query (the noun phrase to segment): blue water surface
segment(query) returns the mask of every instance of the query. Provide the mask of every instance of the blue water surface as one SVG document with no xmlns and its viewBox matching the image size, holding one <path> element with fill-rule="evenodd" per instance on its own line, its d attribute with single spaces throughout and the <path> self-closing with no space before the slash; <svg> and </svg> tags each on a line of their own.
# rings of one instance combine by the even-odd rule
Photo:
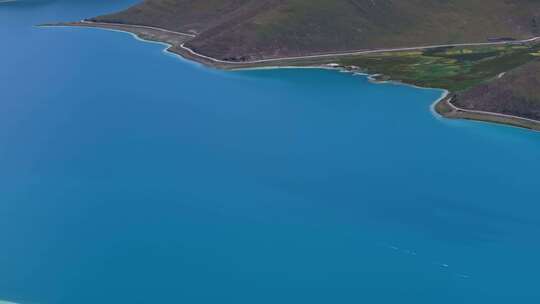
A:
<svg viewBox="0 0 540 304">
<path fill-rule="evenodd" d="M 438 119 L 429 110 L 442 91 L 371 83 L 363 77 L 329 70 L 289 69 L 230 72 L 215 71 L 164 53 L 162 45 L 138 42 L 127 34 L 91 29 L 33 27 L 40 23 L 78 19 L 118 10 L 133 3 L 127 0 L 41 0 L 0 3 L 0 299 L 21 303 L 57 304 L 136 303 L 427 303 L 538 303 L 540 208 L 539 165 L 540 135 L 530 131 L 481 123 Z"/>
</svg>

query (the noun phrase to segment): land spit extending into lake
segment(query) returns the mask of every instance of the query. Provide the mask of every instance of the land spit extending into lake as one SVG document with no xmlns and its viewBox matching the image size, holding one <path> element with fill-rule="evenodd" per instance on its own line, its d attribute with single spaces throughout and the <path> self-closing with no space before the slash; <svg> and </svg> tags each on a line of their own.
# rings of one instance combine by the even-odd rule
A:
<svg viewBox="0 0 540 304">
<path fill-rule="evenodd" d="M 77 22 L 68 22 L 48 24 L 44 26 L 60 26 L 89 27 L 128 32 L 144 40 L 168 44 L 167 51 L 211 67 L 228 70 L 287 67 L 316 67 L 333 68 L 349 72 L 371 74 L 370 79 L 377 82 L 393 81 L 423 87 L 446 89 L 448 93 L 432 108 L 443 117 L 453 119 L 466 119 L 490 122 L 515 126 L 540 131 L 540 103 L 537 99 L 540 94 L 540 37 L 534 37 L 521 40 L 511 40 L 505 39 L 494 41 L 416 46 L 323 53 L 315 53 L 303 56 L 290 56 L 259 59 L 217 58 L 202 54 L 185 45 L 198 35 L 194 32 L 180 32 L 152 26 L 84 20 Z"/>
</svg>

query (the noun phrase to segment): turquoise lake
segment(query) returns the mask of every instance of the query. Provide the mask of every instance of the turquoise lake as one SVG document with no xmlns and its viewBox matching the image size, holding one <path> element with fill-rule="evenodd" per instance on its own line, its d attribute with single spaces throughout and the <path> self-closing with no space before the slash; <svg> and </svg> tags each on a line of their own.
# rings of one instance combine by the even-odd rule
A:
<svg viewBox="0 0 540 304">
<path fill-rule="evenodd" d="M 212 70 L 163 52 L 164 45 L 140 42 L 127 34 L 94 29 L 33 27 L 38 23 L 78 19 L 121 9 L 133 1 L 84 0 L 26 1 L 0 3 L 0 260 L 0 299 L 21 304 L 214 303 L 254 304 L 259 303 L 539 303 L 538 274 L 540 270 L 540 133 L 484 123 L 439 119 L 429 109 L 442 91 L 387 84 L 372 84 L 363 76 L 318 69 L 283 69 L 228 72 Z"/>
</svg>

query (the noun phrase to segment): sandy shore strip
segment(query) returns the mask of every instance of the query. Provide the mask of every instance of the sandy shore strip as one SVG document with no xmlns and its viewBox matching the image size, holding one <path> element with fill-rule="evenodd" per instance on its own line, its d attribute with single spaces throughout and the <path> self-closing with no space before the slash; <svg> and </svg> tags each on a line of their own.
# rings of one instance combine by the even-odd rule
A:
<svg viewBox="0 0 540 304">
<path fill-rule="evenodd" d="M 186 41 L 193 38 L 192 35 L 168 32 L 150 27 L 140 26 L 126 26 L 114 24 L 93 23 L 85 22 L 65 22 L 67 23 L 47 24 L 38 25 L 41 27 L 88 27 L 123 32 L 132 34 L 137 38 L 149 42 L 153 42 L 165 44 L 171 48 L 176 45 L 180 45 Z"/>
<path fill-rule="evenodd" d="M 159 43 L 166 46 L 166 52 L 180 57 L 212 67 L 222 69 L 230 69 L 233 64 L 221 64 L 194 55 L 182 48 L 184 43 L 195 37 L 193 34 L 177 32 L 143 25 L 128 25 L 113 23 L 107 23 L 91 22 L 83 20 L 76 22 L 67 22 L 44 24 L 38 25 L 41 27 L 77 27 L 94 28 L 129 33 L 138 39 L 146 42 Z"/>
</svg>

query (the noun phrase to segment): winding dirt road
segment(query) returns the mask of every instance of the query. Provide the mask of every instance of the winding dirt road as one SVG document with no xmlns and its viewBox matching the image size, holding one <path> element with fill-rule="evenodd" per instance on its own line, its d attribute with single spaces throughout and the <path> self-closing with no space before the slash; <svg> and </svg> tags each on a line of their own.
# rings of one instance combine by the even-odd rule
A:
<svg viewBox="0 0 540 304">
<path fill-rule="evenodd" d="M 192 55 L 212 62 L 232 65 L 253 64 L 275 62 L 293 60 L 312 59 L 334 57 L 349 56 L 369 54 L 391 52 L 409 51 L 420 50 L 433 49 L 445 47 L 458 47 L 477 46 L 504 45 L 526 43 L 540 40 L 540 36 L 527 39 L 510 41 L 491 42 L 469 43 L 447 44 L 420 46 L 396 48 L 377 49 L 369 50 L 360 50 L 311 55 L 274 58 L 236 62 L 217 59 L 197 52 L 188 47 L 184 43 L 180 45 L 180 48 Z M 193 38 L 197 36 L 193 34 L 185 33 L 149 26 L 135 25 L 116 23 L 104 23 L 82 20 L 81 23 L 96 26 L 117 26 L 150 29 L 176 35 L 187 36 Z"/>
</svg>

